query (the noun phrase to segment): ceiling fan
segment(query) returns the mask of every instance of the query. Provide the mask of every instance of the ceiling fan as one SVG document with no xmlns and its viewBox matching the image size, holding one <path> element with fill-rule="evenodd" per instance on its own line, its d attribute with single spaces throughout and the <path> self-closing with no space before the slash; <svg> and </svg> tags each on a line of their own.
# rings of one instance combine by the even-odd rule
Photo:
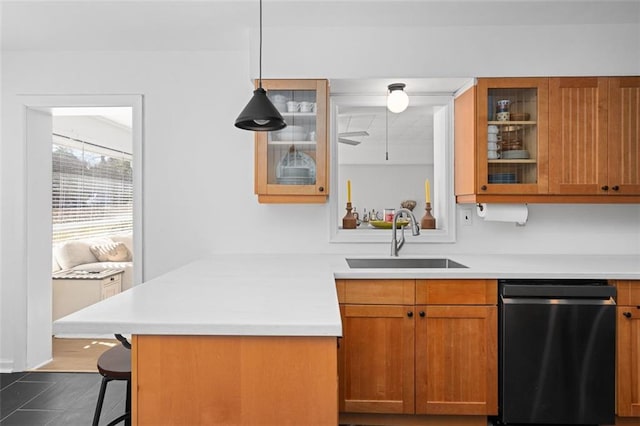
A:
<svg viewBox="0 0 640 426">
<path fill-rule="evenodd" d="M 342 132 L 338 133 L 338 142 L 346 144 L 356 146 L 354 145 L 358 145 L 362 142 L 361 141 L 353 140 L 354 139 L 349 139 L 350 137 L 363 136 L 369 136 L 369 133 L 366 131 L 353 131 L 351 132 Z"/>
</svg>

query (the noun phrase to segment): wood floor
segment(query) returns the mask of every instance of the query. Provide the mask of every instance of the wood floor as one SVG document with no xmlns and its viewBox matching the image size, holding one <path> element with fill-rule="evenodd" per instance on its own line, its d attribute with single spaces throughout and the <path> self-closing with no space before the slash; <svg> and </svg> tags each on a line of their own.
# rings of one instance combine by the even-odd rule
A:
<svg viewBox="0 0 640 426">
<path fill-rule="evenodd" d="M 53 361 L 40 367 L 35 371 L 48 372 L 89 372 L 93 373 L 97 372 L 96 365 L 99 356 L 105 351 L 112 347 L 120 344 L 116 339 L 79 339 L 53 338 Z"/>
</svg>

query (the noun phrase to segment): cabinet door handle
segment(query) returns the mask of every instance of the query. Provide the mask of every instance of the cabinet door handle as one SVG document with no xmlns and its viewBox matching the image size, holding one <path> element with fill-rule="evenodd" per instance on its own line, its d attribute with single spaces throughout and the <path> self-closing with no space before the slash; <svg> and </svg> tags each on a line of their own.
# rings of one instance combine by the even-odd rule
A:
<svg viewBox="0 0 640 426">
<path fill-rule="evenodd" d="M 407 317 L 411 318 L 413 317 L 413 313 L 412 311 L 408 311 L 407 313 Z"/>
<path fill-rule="evenodd" d="M 424 311 L 420 311 L 419 314 L 420 317 L 425 317 L 425 315 L 426 315 Z"/>
<path fill-rule="evenodd" d="M 324 192 L 324 186 L 323 188 L 322 186 L 318 188 L 319 193 L 320 192 Z"/>
<path fill-rule="evenodd" d="M 629 312 L 624 312 L 623 315 L 624 316 L 627 318 L 631 318 L 632 316 L 633 315 Z"/>
<path fill-rule="evenodd" d="M 482 185 L 481 188 L 481 190 L 485 191 L 487 190 L 487 186 L 486 185 Z"/>
<path fill-rule="evenodd" d="M 617 185 L 613 185 L 611 189 L 615 191 L 617 191 L 621 188 Z"/>
<path fill-rule="evenodd" d="M 608 185 L 605 185 L 600 188 L 604 191 L 608 191 L 609 188 Z"/>
</svg>

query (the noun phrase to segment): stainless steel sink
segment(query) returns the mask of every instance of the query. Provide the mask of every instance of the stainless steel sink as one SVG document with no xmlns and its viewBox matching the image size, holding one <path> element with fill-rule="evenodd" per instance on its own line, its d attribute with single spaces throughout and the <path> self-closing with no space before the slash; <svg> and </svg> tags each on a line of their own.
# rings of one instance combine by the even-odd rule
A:
<svg viewBox="0 0 640 426">
<path fill-rule="evenodd" d="M 387 258 L 345 258 L 350 268 L 405 268 L 409 269 L 416 268 L 467 268 L 467 266 L 461 264 L 446 258 L 400 258 L 391 257 Z"/>
</svg>

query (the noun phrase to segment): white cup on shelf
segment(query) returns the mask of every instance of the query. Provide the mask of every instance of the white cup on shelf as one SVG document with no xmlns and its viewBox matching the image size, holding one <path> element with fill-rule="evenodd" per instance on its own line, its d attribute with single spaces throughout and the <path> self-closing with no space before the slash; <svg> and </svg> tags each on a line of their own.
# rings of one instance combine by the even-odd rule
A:
<svg viewBox="0 0 640 426">
<path fill-rule="evenodd" d="M 313 110 L 313 103 L 311 102 L 300 102 L 299 107 L 299 111 L 305 113 L 312 112 Z"/>
<path fill-rule="evenodd" d="M 289 101 L 286 103 L 287 107 L 287 111 L 290 112 L 295 112 L 299 111 L 300 107 L 300 103 L 293 101 Z"/>
</svg>

